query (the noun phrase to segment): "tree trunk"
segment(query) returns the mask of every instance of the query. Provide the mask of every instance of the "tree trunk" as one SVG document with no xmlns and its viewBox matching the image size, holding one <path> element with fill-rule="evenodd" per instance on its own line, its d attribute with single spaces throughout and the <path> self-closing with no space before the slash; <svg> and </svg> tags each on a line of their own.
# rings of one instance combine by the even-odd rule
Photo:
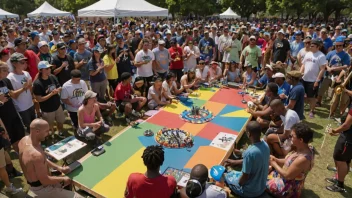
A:
<svg viewBox="0 0 352 198">
<path fill-rule="evenodd" d="M 341 16 L 341 9 L 336 9 L 335 14 L 335 19 L 339 21 L 339 20 Z"/>
</svg>

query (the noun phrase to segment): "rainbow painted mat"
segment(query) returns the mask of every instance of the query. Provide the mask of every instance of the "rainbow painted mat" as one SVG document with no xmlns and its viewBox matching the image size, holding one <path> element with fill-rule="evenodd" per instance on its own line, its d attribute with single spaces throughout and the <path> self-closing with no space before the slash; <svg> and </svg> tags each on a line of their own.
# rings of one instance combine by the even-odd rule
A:
<svg viewBox="0 0 352 198">
<path fill-rule="evenodd" d="M 198 163 L 202 163 L 209 168 L 220 163 L 228 156 L 230 152 L 227 145 L 220 145 L 223 143 L 219 139 L 220 132 L 239 139 L 242 135 L 241 131 L 251 116 L 245 110 L 247 104 L 242 104 L 242 96 L 238 94 L 238 90 L 234 89 L 204 88 L 200 88 L 196 94 L 192 94 L 187 98 L 181 98 L 179 103 L 166 106 L 157 113 L 140 124 L 136 127 L 129 127 L 115 136 L 108 142 L 104 145 L 106 152 L 99 157 L 89 156 L 81 159 L 82 166 L 73 171 L 70 175 L 76 185 L 82 189 L 87 191 L 98 197 L 123 197 L 126 184 L 129 175 L 134 172 L 145 172 L 146 168 L 143 163 L 141 156 L 145 148 L 150 145 L 158 145 L 154 136 L 148 137 L 143 135 L 144 131 L 150 129 L 155 133 L 164 128 L 171 128 L 178 129 L 189 132 L 193 137 L 194 142 L 192 148 L 165 148 L 165 160 L 160 171 L 162 174 L 169 167 L 187 172 L 190 172 L 191 168 Z M 195 124 L 184 121 L 180 118 L 180 114 L 186 110 L 190 110 L 193 106 L 204 107 L 211 112 L 215 117 L 208 122 L 200 124 Z M 248 100 L 250 96 L 246 95 L 244 99 Z"/>
</svg>

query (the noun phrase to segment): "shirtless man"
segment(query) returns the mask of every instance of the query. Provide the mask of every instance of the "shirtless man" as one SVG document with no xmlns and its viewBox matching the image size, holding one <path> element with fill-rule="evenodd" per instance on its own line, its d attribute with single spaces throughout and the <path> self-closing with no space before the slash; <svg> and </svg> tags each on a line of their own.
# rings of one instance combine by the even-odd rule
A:
<svg viewBox="0 0 352 198">
<path fill-rule="evenodd" d="M 36 119 L 31 122 L 30 127 L 30 135 L 23 137 L 19 143 L 19 155 L 20 164 L 27 182 L 31 186 L 30 189 L 37 197 L 65 198 L 81 198 L 82 196 L 74 192 L 63 189 L 62 187 L 66 186 L 71 184 L 71 179 L 66 176 L 51 176 L 49 171 L 49 167 L 55 169 L 63 173 L 67 173 L 70 171 L 69 167 L 61 167 L 48 160 L 45 155 L 44 151 L 41 146 L 41 141 L 44 141 L 49 134 L 50 129 L 49 124 L 44 120 L 40 119 Z"/>
</svg>

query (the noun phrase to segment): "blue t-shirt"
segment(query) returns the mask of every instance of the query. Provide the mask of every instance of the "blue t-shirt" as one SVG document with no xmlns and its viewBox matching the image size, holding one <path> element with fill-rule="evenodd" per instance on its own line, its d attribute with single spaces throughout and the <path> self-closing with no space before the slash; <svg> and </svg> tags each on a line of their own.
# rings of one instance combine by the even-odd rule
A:
<svg viewBox="0 0 352 198">
<path fill-rule="evenodd" d="M 176 38 L 178 44 L 181 46 L 184 44 L 185 40 L 182 36 L 180 36 Z"/>
<path fill-rule="evenodd" d="M 342 51 L 338 53 L 336 53 L 336 50 L 332 50 L 334 51 L 330 51 L 327 55 L 326 58 L 328 61 L 328 65 L 331 67 L 338 67 L 343 66 L 345 65 L 350 66 L 350 58 L 349 54 L 344 51 Z M 337 71 L 332 74 L 336 75 L 339 75 L 340 71 Z M 327 75 L 327 72 L 326 73 Z"/>
<path fill-rule="evenodd" d="M 215 43 L 213 39 L 212 38 L 208 38 L 207 40 L 204 38 L 202 38 L 199 43 L 200 56 L 201 60 L 206 60 L 208 58 L 209 61 L 211 61 L 213 54 L 213 47 L 215 47 Z"/>
<path fill-rule="evenodd" d="M 77 52 L 74 50 L 70 49 L 69 48 L 68 53 L 72 58 L 74 58 L 74 54 Z"/>
<path fill-rule="evenodd" d="M 305 119 L 304 112 L 304 99 L 305 91 L 303 85 L 300 83 L 299 83 L 293 87 L 291 86 L 286 103 L 288 104 L 290 100 L 292 100 L 296 101 L 295 105 L 293 109 L 298 115 L 300 119 L 301 120 Z"/>
<path fill-rule="evenodd" d="M 290 86 L 285 80 L 284 82 L 280 87 L 279 85 L 278 92 L 279 95 L 283 93 L 284 94 L 287 96 L 289 95 L 290 87 Z M 286 99 L 282 99 L 283 103 L 286 103 Z"/>
<path fill-rule="evenodd" d="M 329 38 L 327 38 L 323 40 L 323 44 L 326 51 L 331 47 L 333 46 L 333 41 Z"/>
<path fill-rule="evenodd" d="M 243 154 L 243 161 L 242 172 L 250 175 L 250 176 L 246 183 L 242 187 L 244 197 L 255 197 L 261 195 L 264 191 L 266 187 L 267 178 L 268 174 L 269 159 L 270 155 L 270 151 L 269 147 L 265 141 L 261 141 L 250 146 Z"/>
<path fill-rule="evenodd" d="M 299 51 L 304 48 L 304 43 L 302 42 L 296 43 L 298 42 L 295 41 L 291 42 L 290 47 L 291 56 L 293 57 L 297 57 Z"/>
<path fill-rule="evenodd" d="M 77 52 L 75 53 L 73 59 L 74 57 L 74 61 L 79 63 L 80 61 L 84 59 L 87 63 L 89 61 L 92 55 L 92 53 L 87 50 L 85 50 L 83 54 L 81 54 Z M 81 78 L 82 80 L 87 81 L 89 80 L 89 77 L 88 64 L 86 63 L 87 64 L 83 64 L 79 69 L 81 72 Z"/>
<path fill-rule="evenodd" d="M 264 74 L 259 80 L 258 82 L 262 85 L 266 85 L 270 82 L 268 76 L 267 78 L 267 74 Z"/>
<path fill-rule="evenodd" d="M 97 82 L 101 82 L 105 80 L 106 79 L 106 75 L 104 69 L 101 69 L 99 73 L 94 76 L 90 76 L 90 80 L 92 83 Z M 97 65 L 98 63 L 94 61 L 94 63 L 92 59 L 87 63 L 88 67 L 88 71 L 90 72 L 91 71 L 96 71 L 98 67 Z M 101 58 L 99 63 L 104 64 Z"/>
<path fill-rule="evenodd" d="M 166 70 L 168 71 L 170 59 L 171 58 L 169 52 L 165 47 L 162 51 L 157 47 L 153 49 L 153 52 L 155 56 L 155 61 L 157 61 L 162 69 Z"/>
</svg>

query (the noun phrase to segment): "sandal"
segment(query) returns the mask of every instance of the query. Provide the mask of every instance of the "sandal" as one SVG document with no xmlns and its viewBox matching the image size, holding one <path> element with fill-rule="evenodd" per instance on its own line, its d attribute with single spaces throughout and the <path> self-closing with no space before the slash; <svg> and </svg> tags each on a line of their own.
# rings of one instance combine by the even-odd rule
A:
<svg viewBox="0 0 352 198">
<path fill-rule="evenodd" d="M 340 187 L 335 184 L 331 186 L 327 186 L 326 189 L 333 192 L 346 192 L 346 190 L 345 189 Z"/>
</svg>

